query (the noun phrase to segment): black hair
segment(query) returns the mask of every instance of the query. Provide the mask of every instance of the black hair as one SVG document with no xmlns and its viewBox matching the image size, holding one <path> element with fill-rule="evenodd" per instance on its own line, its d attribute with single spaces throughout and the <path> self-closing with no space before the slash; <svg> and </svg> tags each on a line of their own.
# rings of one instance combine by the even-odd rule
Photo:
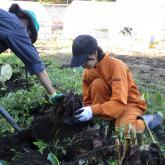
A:
<svg viewBox="0 0 165 165">
<path fill-rule="evenodd" d="M 102 49 L 103 48 L 97 47 L 97 49 L 98 50 L 94 51 L 88 54 L 91 55 L 92 54 L 96 54 L 96 51 L 97 51 L 97 56 L 98 54 L 97 58 L 99 62 L 102 58 L 103 58 L 105 54 Z M 89 56 L 87 59 L 88 60 L 92 60 Z"/>
<path fill-rule="evenodd" d="M 37 39 L 38 34 L 33 21 L 31 17 L 26 11 L 27 10 L 23 10 L 18 4 L 14 4 L 14 2 L 10 7 L 8 11 L 11 13 L 15 14 L 19 19 L 22 19 L 27 20 L 27 24 L 26 26 L 27 32 L 33 44 L 34 43 L 35 43 Z"/>
<path fill-rule="evenodd" d="M 97 47 L 97 51 L 96 49 L 98 56 L 97 57 L 98 61 L 99 61 L 103 58 L 105 54 L 102 49 L 103 48 Z M 90 53 L 88 54 L 95 54 L 96 52 L 94 51 Z"/>
<path fill-rule="evenodd" d="M 20 10 L 20 6 L 17 4 L 12 4 L 9 9 L 9 12 L 17 15 L 17 17 Z"/>
<path fill-rule="evenodd" d="M 98 61 L 99 61 L 103 58 L 105 54 L 102 49 L 103 48 L 98 47 L 97 49 L 98 55 Z"/>
</svg>

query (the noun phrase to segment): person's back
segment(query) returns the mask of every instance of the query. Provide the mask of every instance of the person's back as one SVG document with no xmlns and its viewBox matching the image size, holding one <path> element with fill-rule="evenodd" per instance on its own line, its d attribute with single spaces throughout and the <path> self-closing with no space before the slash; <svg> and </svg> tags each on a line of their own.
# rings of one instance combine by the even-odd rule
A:
<svg viewBox="0 0 165 165">
<path fill-rule="evenodd" d="M 2 29 L 4 31 L 9 31 L 10 29 L 17 28 L 25 28 L 21 22 L 16 15 L 6 11 L 2 9 L 0 9 L 0 20 L 1 18 L 0 25 L 0 29 Z"/>
<path fill-rule="evenodd" d="M 9 46 L 3 42 L 2 44 L 2 40 L 6 40 L 8 35 L 10 37 L 13 35 L 11 34 L 26 36 L 29 41 L 30 41 L 30 40 L 26 31 L 26 28 L 25 27 L 21 22 L 16 15 L 6 11 L 2 9 L 0 9 L 0 20 L 1 18 L 0 25 L 0 41 L 1 39 L 0 49 L 0 53 L 7 49 L 8 47 L 9 49 Z M 1 46 L 2 45 L 3 43 L 3 46 Z"/>
<path fill-rule="evenodd" d="M 18 58 L 20 58 L 23 63 L 24 63 L 28 70 L 31 74 L 35 74 L 37 76 L 41 83 L 45 88 L 49 96 L 51 102 L 54 104 L 58 103 L 57 99 L 59 100 L 63 98 L 65 96 L 62 94 L 57 94 L 54 88 L 53 87 L 48 75 L 45 69 L 45 67 L 36 49 L 33 44 L 34 43 L 36 42 L 38 34 L 39 26 L 37 19 L 35 16 L 34 12 L 27 10 L 22 9 L 18 4 L 13 4 L 9 7 L 9 11 L 6 11 L 2 9 L 0 9 L 0 54 L 4 51 L 9 48 Z"/>
</svg>

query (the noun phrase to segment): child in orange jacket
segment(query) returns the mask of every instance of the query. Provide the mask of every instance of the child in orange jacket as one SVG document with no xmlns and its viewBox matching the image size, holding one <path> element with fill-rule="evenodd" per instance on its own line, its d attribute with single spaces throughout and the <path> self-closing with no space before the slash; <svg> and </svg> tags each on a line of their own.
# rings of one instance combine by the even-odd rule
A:
<svg viewBox="0 0 165 165">
<path fill-rule="evenodd" d="M 80 35 L 73 40 L 72 50 L 73 56 L 71 62 L 71 67 L 77 67 L 81 66 L 85 69 L 83 75 L 83 105 L 85 106 L 75 112 L 75 122 L 81 122 L 89 120 L 93 117 L 93 115 L 106 119 L 111 120 L 115 120 L 115 127 L 126 127 L 130 123 L 135 126 L 136 130 L 139 132 L 144 132 L 145 126 L 143 120 L 137 118 L 138 116 L 142 116 L 151 128 L 155 127 L 158 125 L 162 124 L 162 113 L 157 113 L 154 115 L 142 115 L 147 111 L 147 106 L 145 101 L 142 97 L 135 83 L 131 72 L 125 63 L 118 59 L 111 57 L 108 53 L 104 53 L 102 49 L 98 45 L 96 39 L 89 35 Z"/>
</svg>

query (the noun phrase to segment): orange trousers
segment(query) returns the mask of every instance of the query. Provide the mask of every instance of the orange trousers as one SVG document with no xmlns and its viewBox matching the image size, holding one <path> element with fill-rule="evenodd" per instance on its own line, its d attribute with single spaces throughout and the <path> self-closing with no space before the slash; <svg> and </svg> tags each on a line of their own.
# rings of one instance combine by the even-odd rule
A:
<svg viewBox="0 0 165 165">
<path fill-rule="evenodd" d="M 135 104 L 128 104 L 124 111 L 123 112 L 119 117 L 115 119 L 115 127 L 117 128 L 122 127 L 126 127 L 130 124 L 134 125 L 137 132 L 143 132 L 145 128 L 144 122 L 142 120 L 138 119 L 137 120 L 137 116 L 141 115 L 143 114 L 142 110 L 138 108 Z M 105 81 L 100 78 L 97 78 L 90 84 L 89 91 L 91 98 L 92 105 L 94 104 L 98 104 L 98 103 L 102 104 L 105 102 L 109 101 L 112 93 L 110 88 L 105 82 Z M 111 111 L 115 110 L 115 106 L 113 110 L 112 108 Z"/>
</svg>

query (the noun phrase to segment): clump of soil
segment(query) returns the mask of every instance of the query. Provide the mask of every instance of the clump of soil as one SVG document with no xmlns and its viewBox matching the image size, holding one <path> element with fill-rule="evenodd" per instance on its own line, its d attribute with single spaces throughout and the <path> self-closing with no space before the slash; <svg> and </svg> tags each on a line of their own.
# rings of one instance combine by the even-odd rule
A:
<svg viewBox="0 0 165 165">
<path fill-rule="evenodd" d="M 123 162 L 124 165 L 134 165 L 138 164 L 138 165 L 142 164 L 146 165 L 150 164 L 151 165 L 163 165 L 164 161 L 165 163 L 165 159 L 163 159 L 163 158 L 158 145 L 153 143 L 154 144 L 145 145 L 138 147 L 136 146 L 130 149 L 127 154 L 124 161 Z"/>
<path fill-rule="evenodd" d="M 160 150 L 158 146 L 152 144 L 144 147 L 139 148 L 138 146 L 130 146 L 125 152 L 122 145 L 120 151 L 122 156 L 123 151 L 125 156 L 121 159 L 118 155 L 119 151 L 114 143 L 113 134 L 109 133 L 110 134 L 105 133 L 105 129 L 96 124 L 92 121 L 81 123 L 74 123 L 72 119 L 74 112 L 82 106 L 82 96 L 77 95 L 72 92 L 68 92 L 65 97 L 60 103 L 57 107 L 43 111 L 39 111 L 38 116 L 35 116 L 33 121 L 31 127 L 22 131 L 9 136 L 4 137 L 0 139 L 0 159 L 9 161 L 11 165 L 27 165 L 31 164 L 34 165 L 38 164 L 41 165 L 50 164 L 47 157 L 50 152 L 54 153 L 58 158 L 62 165 L 77 165 L 85 163 L 88 163 L 88 165 L 97 165 L 102 162 L 104 165 L 108 165 L 110 161 L 117 160 L 118 158 L 118 164 L 123 165 L 147 165 L 148 163 L 152 165 L 157 165 L 164 161 Z M 39 152 L 37 147 L 32 142 L 37 141 L 40 139 L 47 144 L 47 148 L 43 151 L 43 155 Z"/>
<path fill-rule="evenodd" d="M 124 145 L 123 143 L 120 147 L 120 151 L 118 149 L 116 145 L 114 145 L 113 140 L 110 136 L 106 137 L 100 132 L 102 130 L 93 128 L 88 128 L 83 131 L 75 136 L 73 141 L 67 147 L 66 157 L 68 158 L 72 158 L 71 160 L 67 159 L 64 164 L 65 165 L 70 165 L 70 161 L 72 165 L 77 165 L 81 162 L 88 162 L 88 165 L 97 165 L 102 162 L 102 164 L 107 165 L 112 161 L 117 160 L 118 165 L 142 165 L 140 164 L 147 165 L 149 164 L 154 165 L 162 165 L 165 160 L 163 158 L 162 154 L 158 145 L 156 144 L 143 145 L 139 147 L 139 146 L 130 145 L 127 150 L 124 150 Z M 119 158 L 119 153 L 117 152 L 120 152 L 120 157 Z"/>
<path fill-rule="evenodd" d="M 86 127 L 88 126 L 90 122 L 73 125 L 68 124 L 67 121 L 65 124 L 65 119 L 71 118 L 75 110 L 81 107 L 82 107 L 82 97 L 78 95 L 71 92 L 69 92 L 57 107 L 49 110 L 43 111 L 38 111 L 39 113 L 37 117 L 36 115 L 32 124 L 31 128 L 26 129 L 21 132 L 16 133 L 13 135 L 8 136 L 0 139 L 0 159 L 10 161 L 12 162 L 14 157 L 18 152 L 26 155 L 34 150 L 38 153 L 36 146 L 32 143 L 37 140 L 40 139 L 44 141 L 53 145 L 53 141 L 57 139 L 64 139 L 71 136 L 72 137 L 75 133 L 80 132 Z M 41 158 L 42 157 L 44 156 L 40 154 Z M 45 164 L 42 161 L 41 164 Z M 48 152 L 47 150 L 47 154 L 48 156 Z M 25 160 L 28 161 L 30 160 Z"/>
<path fill-rule="evenodd" d="M 1 81 L 0 84 L 0 95 L 1 97 L 10 92 L 14 92 L 20 89 L 29 89 L 30 84 L 27 79 L 20 74 L 22 73 L 14 73 L 11 78 L 4 83 L 4 85 Z"/>
</svg>

